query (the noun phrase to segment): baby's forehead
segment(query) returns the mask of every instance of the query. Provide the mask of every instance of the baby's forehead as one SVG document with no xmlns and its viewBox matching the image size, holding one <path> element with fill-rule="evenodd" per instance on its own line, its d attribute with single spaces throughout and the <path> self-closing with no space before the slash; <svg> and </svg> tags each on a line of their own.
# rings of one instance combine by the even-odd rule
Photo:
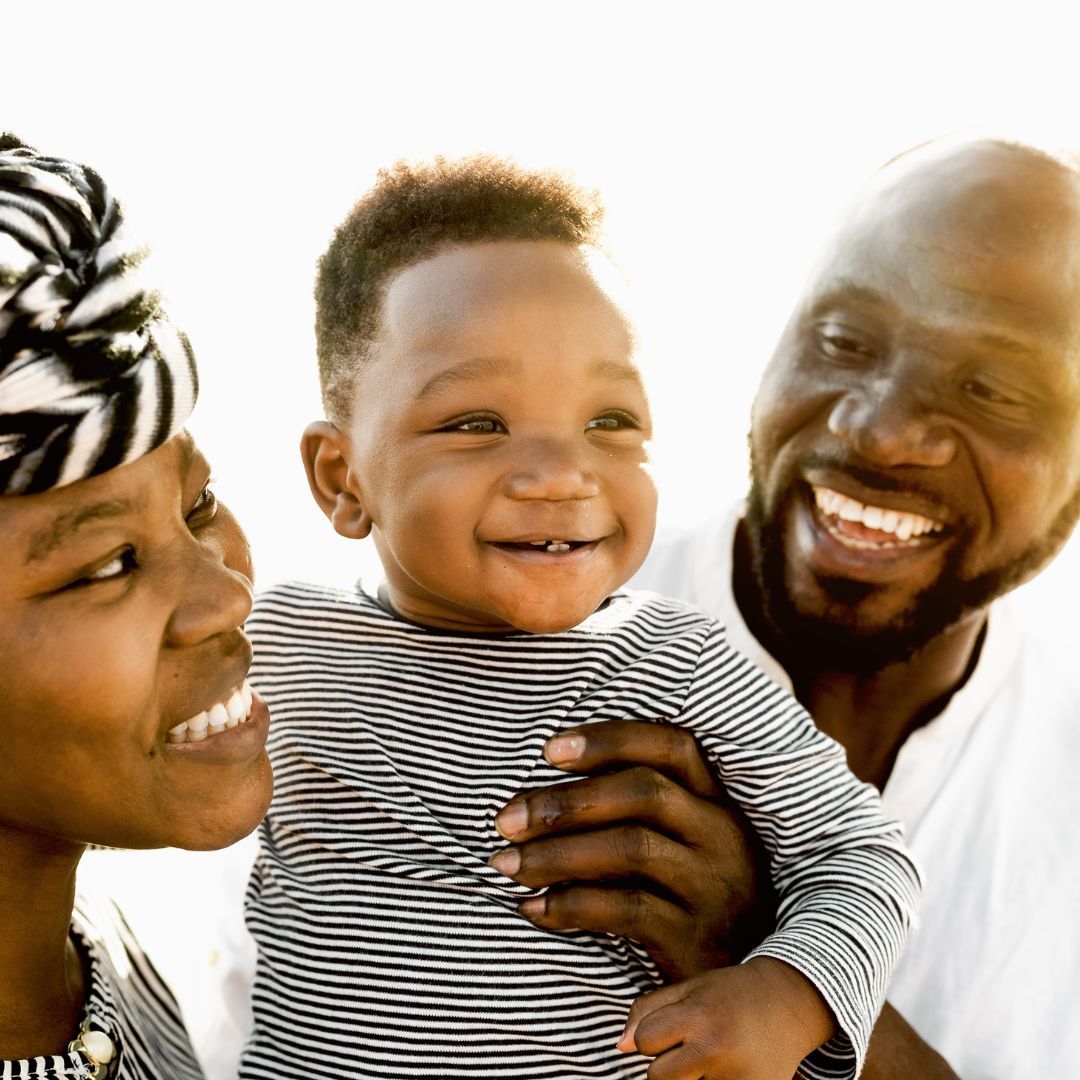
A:
<svg viewBox="0 0 1080 1080">
<path fill-rule="evenodd" d="M 511 332 L 517 324 L 574 319 L 598 332 L 606 329 L 633 340 L 633 314 L 625 284 L 608 258 L 596 250 L 555 241 L 521 241 L 517 240 L 451 245 L 402 269 L 388 282 L 381 302 L 381 337 L 422 339 Z"/>
</svg>

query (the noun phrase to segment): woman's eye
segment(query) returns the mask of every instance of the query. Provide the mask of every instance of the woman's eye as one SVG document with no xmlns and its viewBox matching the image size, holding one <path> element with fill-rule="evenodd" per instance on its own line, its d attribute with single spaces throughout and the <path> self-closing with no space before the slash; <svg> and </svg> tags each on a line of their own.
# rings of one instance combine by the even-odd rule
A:
<svg viewBox="0 0 1080 1080">
<path fill-rule="evenodd" d="M 133 548 L 125 548 L 105 563 L 84 575 L 78 580 L 72 583 L 73 587 L 118 579 L 125 576 L 137 567 Z"/>
<path fill-rule="evenodd" d="M 215 516 L 218 504 L 217 498 L 210 486 L 211 480 L 201 491 L 195 502 L 186 515 L 186 519 L 189 524 L 204 524 Z"/>
</svg>

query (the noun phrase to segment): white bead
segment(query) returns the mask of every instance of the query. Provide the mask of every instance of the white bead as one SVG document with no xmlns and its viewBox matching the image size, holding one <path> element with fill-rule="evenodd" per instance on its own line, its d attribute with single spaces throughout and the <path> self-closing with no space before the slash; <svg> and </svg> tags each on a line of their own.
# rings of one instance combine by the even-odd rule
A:
<svg viewBox="0 0 1080 1080">
<path fill-rule="evenodd" d="M 113 1041 L 103 1032 L 89 1030 L 81 1034 L 80 1039 L 83 1048 L 88 1056 L 92 1059 L 95 1064 L 108 1064 L 115 1055 L 115 1047 Z"/>
</svg>

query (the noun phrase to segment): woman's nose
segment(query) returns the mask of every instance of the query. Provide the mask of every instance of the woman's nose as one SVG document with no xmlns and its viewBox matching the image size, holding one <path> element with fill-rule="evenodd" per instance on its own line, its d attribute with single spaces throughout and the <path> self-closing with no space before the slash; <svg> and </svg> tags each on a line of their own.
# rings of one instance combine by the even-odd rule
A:
<svg viewBox="0 0 1080 1080">
<path fill-rule="evenodd" d="M 197 551 L 188 564 L 180 586 L 180 595 L 167 626 L 167 643 L 178 646 L 196 645 L 219 634 L 235 630 L 243 625 L 252 608 L 253 594 L 249 560 L 226 557 L 221 548 L 211 544 L 197 544 Z"/>
<path fill-rule="evenodd" d="M 946 419 L 921 400 L 916 386 L 901 377 L 879 377 L 845 393 L 834 405 L 827 422 L 830 432 L 869 462 L 884 467 L 914 466 L 937 467 L 948 465 L 957 451 L 955 437 Z"/>
</svg>

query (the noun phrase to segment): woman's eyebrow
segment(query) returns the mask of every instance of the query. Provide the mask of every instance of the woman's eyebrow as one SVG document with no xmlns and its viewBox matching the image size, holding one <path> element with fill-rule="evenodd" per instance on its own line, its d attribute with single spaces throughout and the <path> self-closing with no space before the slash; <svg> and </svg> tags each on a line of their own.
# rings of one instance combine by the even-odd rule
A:
<svg viewBox="0 0 1080 1080">
<path fill-rule="evenodd" d="M 94 503 L 60 515 L 51 522 L 34 533 L 30 539 L 27 551 L 27 561 L 39 561 L 43 559 L 81 528 L 93 522 L 124 516 L 133 513 L 136 508 L 134 503 L 127 499 L 113 499 Z"/>
</svg>

